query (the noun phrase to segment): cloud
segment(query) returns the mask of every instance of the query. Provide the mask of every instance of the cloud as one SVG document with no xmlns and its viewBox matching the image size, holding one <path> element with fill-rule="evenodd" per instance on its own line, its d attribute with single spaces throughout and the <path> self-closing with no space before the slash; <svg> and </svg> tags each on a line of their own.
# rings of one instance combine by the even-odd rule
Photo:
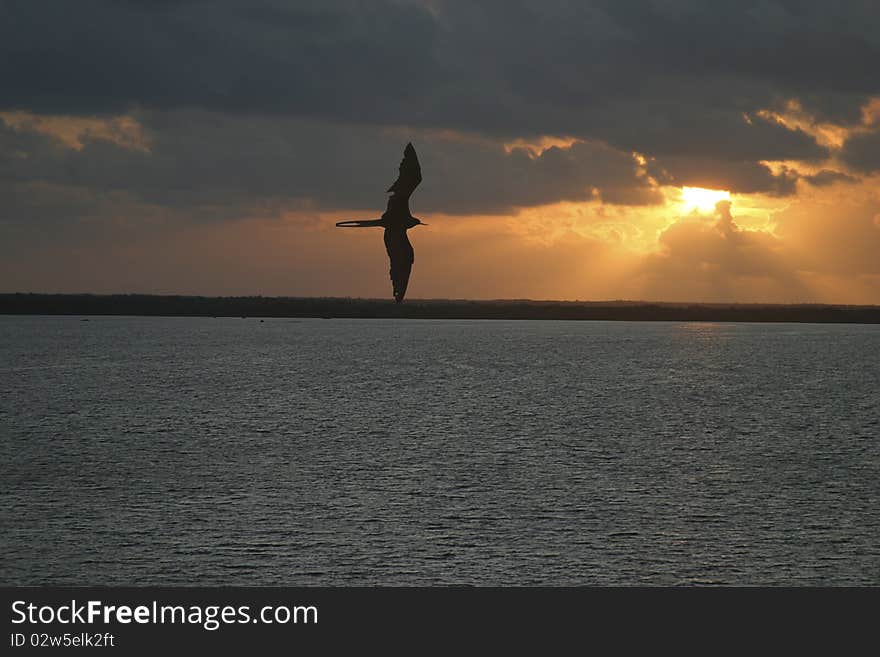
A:
<svg viewBox="0 0 880 657">
<path fill-rule="evenodd" d="M 862 3 L 839 3 L 832 12 L 824 3 L 721 2 L 674 2 L 668 3 L 525 1 L 514 2 L 376 1 L 279 2 L 270 0 L 167 3 L 41 0 L 9 0 L 0 29 L 0 108 L 59 114 L 126 113 L 133 107 L 167 111 L 194 108 L 223 113 L 270 114 L 347 122 L 449 129 L 500 138 L 566 135 L 641 152 L 758 160 L 817 158 L 825 153 L 807 134 L 771 123 L 742 118 L 787 97 L 800 97 L 817 112 L 847 104 L 847 117 L 880 88 L 871 63 L 880 59 L 876 13 Z"/>
<path fill-rule="evenodd" d="M 787 196 L 796 192 L 797 173 L 786 169 L 775 174 L 766 164 L 744 160 L 721 160 L 714 158 L 699 158 L 683 156 L 672 156 L 652 161 L 648 170 L 660 183 L 684 186 L 693 186 L 714 189 L 721 189 L 739 193 L 764 193 L 775 196 Z"/>
<path fill-rule="evenodd" d="M 6 82 L 0 100 L 5 107 L 55 113 L 122 113 L 134 105 L 164 110 L 191 106 L 231 112 L 324 113 L 355 117 L 358 101 L 380 91 L 387 106 L 424 93 L 424 85 L 437 77 L 431 51 L 437 24 L 423 6 L 384 0 L 368 3 L 345 1 L 283 3 L 263 0 L 252 2 L 127 2 L 84 0 L 73 5 L 62 0 L 12 1 L 4 4 L 4 20 L 0 29 L 0 74 Z"/>
<path fill-rule="evenodd" d="M 719 201 L 716 206 L 717 222 L 711 223 L 696 215 L 679 219 L 667 228 L 659 237 L 660 252 L 646 257 L 637 276 L 648 298 L 684 301 L 704 301 L 799 302 L 809 298 L 810 294 L 800 281 L 785 256 L 784 245 L 776 236 L 764 231 L 742 229 L 735 222 L 729 201 Z"/>
<path fill-rule="evenodd" d="M 75 135 L 76 148 L 44 126 L 20 120 L 16 128 L 0 121 L 0 181 L 6 181 L 6 192 L 26 195 L 29 184 L 42 183 L 41 194 L 48 194 L 47 186 L 80 189 L 99 201 L 110 195 L 123 195 L 138 203 L 196 212 L 201 208 L 220 218 L 249 213 L 256 206 L 312 204 L 317 207 L 368 210 L 380 215 L 385 205 L 385 190 L 396 176 L 403 145 L 412 138 L 417 145 L 426 179 L 413 198 L 413 209 L 422 212 L 495 213 L 562 200 L 581 201 L 596 199 L 623 205 L 657 204 L 664 199 L 645 174 L 635 156 L 598 143 L 575 142 L 567 147 L 551 147 L 536 155 L 524 148 L 506 149 L 501 142 L 443 134 L 273 117 L 241 117 L 194 111 L 138 113 L 137 131 L 142 140 L 134 144 L 110 139 L 99 129 Z M 6 220 L 13 220 L 21 208 L 10 208 Z M 54 127 L 70 139 L 66 126 Z"/>
<path fill-rule="evenodd" d="M 854 183 L 858 181 L 856 177 L 839 171 L 828 169 L 823 169 L 814 174 L 799 176 L 810 184 L 817 187 L 824 187 L 839 182 Z"/>
<path fill-rule="evenodd" d="M 815 190 L 806 198 L 794 200 L 773 215 L 773 222 L 760 230 L 748 230 L 741 227 L 732 213 L 732 205 L 725 200 L 717 204 L 714 222 L 698 215 L 679 218 L 660 234 L 658 252 L 644 256 L 633 276 L 644 298 L 686 301 L 880 303 L 880 200 L 873 186 L 855 188 L 843 187 Z"/>
<path fill-rule="evenodd" d="M 868 173 L 880 172 L 880 130 L 870 132 L 863 132 L 852 135 L 844 144 L 840 157 L 846 164 L 858 171 Z"/>
<path fill-rule="evenodd" d="M 66 165 L 85 176 L 141 175 L 155 187 L 136 191 L 149 202 L 195 205 L 197 194 L 169 190 L 173 183 L 215 175 L 217 189 L 276 195 L 286 182 L 299 199 L 298 182 L 311 184 L 320 203 L 328 203 L 334 192 L 300 163 L 313 161 L 316 174 L 335 161 L 349 183 L 344 202 L 371 207 L 375 202 L 360 172 L 366 160 L 351 153 L 357 148 L 397 158 L 376 134 L 387 131 L 418 136 L 443 132 L 471 136 L 471 145 L 457 149 L 437 139 L 437 161 L 456 192 L 434 200 L 424 191 L 428 209 L 448 202 L 452 211 L 505 211 L 512 207 L 583 198 L 584 190 L 599 186 L 605 201 L 624 204 L 657 202 L 656 194 L 646 185 L 602 177 L 603 166 L 631 169 L 630 153 L 646 154 L 662 182 L 726 188 L 739 193 L 793 194 L 795 174 L 772 172 L 763 161 L 825 161 L 831 153 L 800 127 L 784 124 L 760 113 L 795 98 L 816 121 L 858 122 L 862 106 L 880 87 L 871 63 L 880 58 L 879 14 L 864 3 L 776 2 L 638 2 L 484 1 L 476 3 L 407 0 L 288 2 L 278 0 L 155 2 L 8 0 L 0 26 L 0 110 L 86 117 L 140 116 L 159 144 L 152 160 L 94 144 Z M 587 145 L 527 162 L 515 154 L 499 157 L 497 143 L 548 136 L 567 137 Z M 873 142 L 857 136 L 847 145 L 844 160 L 859 170 L 870 170 Z M 480 192 L 495 189 L 491 175 L 482 191 L 465 163 L 470 156 L 481 171 L 510 176 L 496 203 Z M 236 159 L 251 168 L 254 176 L 231 174 Z M 210 154 L 175 152 L 175 140 Z M 248 121 L 262 150 L 246 139 Z M 99 149 L 107 165 L 93 163 Z M 189 164 L 182 177 L 177 162 Z"/>
</svg>

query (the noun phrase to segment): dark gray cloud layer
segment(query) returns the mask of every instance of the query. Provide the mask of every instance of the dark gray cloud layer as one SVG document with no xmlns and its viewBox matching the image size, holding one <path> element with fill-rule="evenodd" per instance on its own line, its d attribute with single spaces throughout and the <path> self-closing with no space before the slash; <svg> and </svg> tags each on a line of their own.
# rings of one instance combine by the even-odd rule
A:
<svg viewBox="0 0 880 657">
<path fill-rule="evenodd" d="M 823 187 L 831 185 L 838 182 L 844 182 L 853 183 L 859 180 L 855 177 L 839 171 L 828 169 L 823 169 L 814 174 L 802 176 L 803 180 L 816 187 Z"/>
<path fill-rule="evenodd" d="M 54 137 L 11 127 L 0 121 L 0 181 L 19 186 L 15 205 L 7 204 L 7 212 L 33 218 L 38 205 L 23 202 L 27 192 L 69 198 L 71 189 L 83 190 L 85 198 L 104 205 L 113 195 L 143 204 L 196 211 L 201 208 L 214 217 L 246 212 L 254 205 L 282 206 L 307 201 L 320 207 L 373 209 L 377 216 L 384 210 L 385 190 L 394 179 L 408 134 L 373 128 L 291 119 L 233 117 L 193 111 L 139 115 L 150 151 L 132 149 L 101 138 L 84 137 L 81 150 L 73 149 Z M 426 178 L 413 199 L 414 211 L 456 213 L 492 213 L 564 200 L 582 201 L 597 197 L 614 204 L 639 205 L 662 201 L 633 156 L 599 143 L 579 142 L 566 149 L 551 147 L 537 157 L 520 148 L 508 152 L 495 141 L 424 136 L 417 144 Z M 87 201 L 64 210 L 64 204 L 49 201 L 48 215 L 93 211 Z"/>
<path fill-rule="evenodd" d="M 880 129 L 873 132 L 862 133 L 852 136 L 844 145 L 841 157 L 848 165 L 859 171 L 867 173 L 874 173 L 880 171 Z"/>
<path fill-rule="evenodd" d="M 167 110 L 193 106 L 213 111 L 271 113 L 351 121 L 462 129 L 488 135 L 513 136 L 560 134 L 605 140 L 616 146 L 654 153 L 711 149 L 716 157 L 775 159 L 821 156 L 809 137 L 774 124 L 748 125 L 741 116 L 796 95 L 817 113 L 854 121 L 861 101 L 880 90 L 874 64 L 880 60 L 880 12 L 869 2 L 678 0 L 651 3 L 610 0 L 576 3 L 547 0 L 484 0 L 478 3 L 376 0 L 368 3 L 338 0 L 291 2 L 272 0 L 197 2 L 121 2 L 106 0 L 5 0 L 0 21 L 0 106 L 48 112 L 120 112 L 134 106 Z"/>
<path fill-rule="evenodd" d="M 680 156 L 665 157 L 659 162 L 652 162 L 649 170 L 660 183 L 687 186 L 733 190 L 740 193 L 765 193 L 775 196 L 785 196 L 795 193 L 798 176 L 793 172 L 786 170 L 775 174 L 764 164 L 747 160 L 725 160 L 721 159 Z"/>
<path fill-rule="evenodd" d="M 202 108 L 220 111 L 335 115 L 341 118 L 355 117 L 364 100 L 379 93 L 388 107 L 424 95 L 437 78 L 432 45 L 438 28 L 424 7 L 378 0 L 369 3 L 329 1 L 313 2 L 242 1 L 120 2 L 113 0 L 85 0 L 73 3 L 62 0 L 5 0 L 0 25 L 0 74 L 5 82 L 0 97 L 3 106 L 55 113 L 109 113 L 126 111 L 132 104 L 155 109 Z"/>
<path fill-rule="evenodd" d="M 873 2 L 849 1 L 831 4 L 817 0 L 697 0 L 564 2 L 553 0 L 393 0 L 233 1 L 5 0 L 0 6 L 0 109 L 66 115 L 134 113 L 144 124 L 153 147 L 149 154 L 93 139 L 77 152 L 41 135 L 4 129 L 0 133 L 0 184 L 19 195 L 4 205 L 31 216 L 39 204 L 22 201 L 24 190 L 62 189 L 76 209 L 118 198 L 169 208 L 225 207 L 230 214 L 255 203 L 307 199 L 323 207 L 379 208 L 404 142 L 415 136 L 427 178 L 417 198 L 420 210 L 460 213 L 493 212 L 557 201 L 598 197 L 615 204 L 657 203 L 658 196 L 638 170 L 631 152 L 648 155 L 650 173 L 663 183 L 721 187 L 740 192 L 794 193 L 796 177 L 790 172 L 774 175 L 761 160 L 823 160 L 829 153 L 809 135 L 755 114 L 795 96 L 821 119 L 854 123 L 866 98 L 880 92 L 880 13 Z M 501 141 L 543 135 L 570 136 L 585 140 L 568 149 L 551 149 L 534 159 L 523 151 L 503 152 Z M 878 170 L 876 135 L 853 138 L 844 149 L 843 160 L 862 172 Z M 441 129 L 466 134 L 464 140 L 437 137 Z M 832 182 L 821 174 L 812 184 Z"/>
</svg>

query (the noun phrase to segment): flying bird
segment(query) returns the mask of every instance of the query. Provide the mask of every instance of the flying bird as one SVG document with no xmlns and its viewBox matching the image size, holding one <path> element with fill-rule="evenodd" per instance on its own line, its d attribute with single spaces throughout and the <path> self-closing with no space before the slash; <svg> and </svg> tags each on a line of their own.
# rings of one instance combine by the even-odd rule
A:
<svg viewBox="0 0 880 657">
<path fill-rule="evenodd" d="M 337 222 L 337 227 L 384 227 L 384 244 L 390 260 L 390 274 L 395 302 L 400 304 L 404 298 L 414 260 L 414 252 L 407 236 L 407 230 L 417 225 L 427 225 L 410 213 L 409 198 L 422 179 L 420 165 L 414 147 L 409 142 L 404 151 L 404 155 L 399 167 L 399 174 L 397 179 L 386 192 L 391 194 L 388 200 L 386 210 L 380 219 Z"/>
</svg>

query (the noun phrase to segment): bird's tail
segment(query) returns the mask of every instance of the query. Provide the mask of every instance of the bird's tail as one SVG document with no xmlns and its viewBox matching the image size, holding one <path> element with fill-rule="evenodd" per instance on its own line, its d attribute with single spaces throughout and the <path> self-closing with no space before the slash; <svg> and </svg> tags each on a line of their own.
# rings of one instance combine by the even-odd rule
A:
<svg viewBox="0 0 880 657">
<path fill-rule="evenodd" d="M 338 227 L 367 227 L 382 226 L 382 219 L 375 219 L 371 220 L 356 220 L 337 222 L 336 225 Z"/>
</svg>

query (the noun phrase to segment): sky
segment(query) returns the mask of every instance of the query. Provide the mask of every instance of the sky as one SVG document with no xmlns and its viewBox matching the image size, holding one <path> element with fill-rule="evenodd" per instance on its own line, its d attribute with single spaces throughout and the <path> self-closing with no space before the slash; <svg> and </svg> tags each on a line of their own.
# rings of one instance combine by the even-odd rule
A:
<svg viewBox="0 0 880 657">
<path fill-rule="evenodd" d="M 379 217 L 406 143 L 412 140 L 421 161 L 423 181 L 410 200 L 412 212 L 430 225 L 409 231 L 416 255 L 407 298 L 537 299 L 880 304 L 880 6 L 872 0 L 594 0 L 362 1 L 214 0 L 2 0 L 0 12 L 0 291 L 315 296 L 392 297 L 381 230 L 337 230 L 335 221 Z"/>
</svg>

